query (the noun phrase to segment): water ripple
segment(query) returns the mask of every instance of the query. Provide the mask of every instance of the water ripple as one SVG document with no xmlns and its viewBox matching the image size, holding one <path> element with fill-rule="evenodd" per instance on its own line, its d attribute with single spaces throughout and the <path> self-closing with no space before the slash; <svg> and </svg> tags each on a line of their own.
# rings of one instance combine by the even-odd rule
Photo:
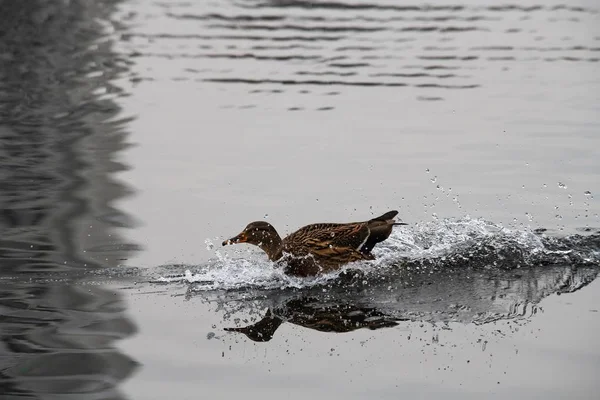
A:
<svg viewBox="0 0 600 400">
<path fill-rule="evenodd" d="M 582 63 L 596 62 L 599 48 L 594 43 L 598 36 L 584 35 L 597 21 L 598 9 L 565 5 L 547 6 L 542 4 L 524 5 L 513 4 L 494 6 L 431 4 L 416 4 L 402 5 L 383 0 L 369 2 L 355 1 L 239 1 L 223 4 L 168 3 L 150 5 L 145 19 L 135 26 L 130 36 L 131 54 L 151 60 L 157 58 L 173 61 L 168 73 L 172 75 L 177 60 L 186 60 L 178 79 L 187 80 L 189 71 L 193 69 L 198 81 L 215 84 L 252 84 L 281 85 L 283 90 L 288 85 L 326 85 L 351 87 L 408 86 L 405 82 L 389 82 L 393 77 L 417 80 L 441 77 L 424 74 L 402 74 L 399 70 L 407 68 L 460 70 L 470 70 L 468 74 L 447 74 L 443 77 L 449 84 L 436 85 L 423 81 L 409 87 L 430 90 L 477 89 L 490 83 L 487 75 L 499 68 L 506 70 L 519 64 L 547 62 Z M 335 75 L 339 80 L 296 80 L 298 75 L 313 76 Z M 332 58 L 332 53 L 344 54 L 342 59 Z M 544 53 L 546 57 L 531 57 L 531 53 Z M 323 71 L 324 66 L 329 69 L 340 69 L 344 72 Z M 425 97 L 442 99 L 441 93 Z M 224 72 L 222 60 L 227 60 L 228 69 Z M 424 98 L 418 91 L 414 97 Z M 278 75 L 276 80 L 272 75 L 275 70 Z M 408 43 L 398 48 L 397 43 Z M 199 54 L 198 49 L 208 52 Z"/>
</svg>

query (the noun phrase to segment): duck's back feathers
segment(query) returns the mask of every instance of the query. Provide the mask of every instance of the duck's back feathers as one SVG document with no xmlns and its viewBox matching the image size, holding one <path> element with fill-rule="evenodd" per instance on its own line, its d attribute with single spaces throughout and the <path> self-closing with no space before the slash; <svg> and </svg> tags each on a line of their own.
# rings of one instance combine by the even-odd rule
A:
<svg viewBox="0 0 600 400">
<path fill-rule="evenodd" d="M 311 247 L 333 247 L 350 248 L 358 250 L 368 237 L 369 233 L 369 229 L 365 223 L 351 223 L 347 224 L 325 223 L 306 225 L 284 239 L 284 243 L 303 243 Z"/>
<path fill-rule="evenodd" d="M 393 219 L 399 212 L 391 211 L 376 218 L 366 221 L 341 224 L 337 223 L 320 223 L 308 225 L 287 236 L 283 241 L 284 249 L 295 255 L 301 255 L 310 254 L 327 262 L 338 263 L 349 262 L 364 259 L 374 259 L 370 253 L 375 245 L 390 236 L 395 221 Z"/>
</svg>

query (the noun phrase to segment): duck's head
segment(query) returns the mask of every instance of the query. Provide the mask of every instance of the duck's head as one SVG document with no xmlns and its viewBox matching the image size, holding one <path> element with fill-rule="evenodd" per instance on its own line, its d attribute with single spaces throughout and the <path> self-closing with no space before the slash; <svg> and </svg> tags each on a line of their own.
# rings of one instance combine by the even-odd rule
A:
<svg viewBox="0 0 600 400">
<path fill-rule="evenodd" d="M 227 240 L 222 243 L 223 246 L 239 243 L 247 243 L 255 245 L 259 247 L 267 253 L 271 259 L 272 259 L 279 254 L 282 241 L 279 235 L 273 226 L 264 221 L 256 221 L 247 225 L 241 233 Z"/>
</svg>

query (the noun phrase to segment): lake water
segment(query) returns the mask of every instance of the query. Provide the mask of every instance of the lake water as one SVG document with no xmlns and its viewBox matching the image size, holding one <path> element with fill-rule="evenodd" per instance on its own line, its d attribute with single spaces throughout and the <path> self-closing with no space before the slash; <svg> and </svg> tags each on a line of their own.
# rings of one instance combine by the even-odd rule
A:
<svg viewBox="0 0 600 400">
<path fill-rule="evenodd" d="M 84 0 L 0 2 L 0 391 L 3 399 L 52 399 L 333 398 L 594 398 L 600 387 L 600 347 L 596 338 L 600 325 L 600 111 L 600 4 L 596 1 L 498 3 L 494 1 L 403 3 L 392 1 L 167 1 Z M 305 279 L 286 277 L 256 249 L 243 245 L 221 248 L 220 243 L 254 220 L 268 220 L 283 236 L 308 223 L 365 220 L 395 208 L 406 223 L 375 249 L 376 261 L 353 264 L 334 274 Z"/>
</svg>

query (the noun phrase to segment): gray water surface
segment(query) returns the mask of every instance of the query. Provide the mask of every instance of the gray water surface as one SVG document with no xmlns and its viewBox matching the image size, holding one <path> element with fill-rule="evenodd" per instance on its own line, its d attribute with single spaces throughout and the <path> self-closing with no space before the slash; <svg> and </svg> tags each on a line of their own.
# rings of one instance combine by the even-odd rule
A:
<svg viewBox="0 0 600 400">
<path fill-rule="evenodd" d="M 229 398 L 400 398 L 592 398 L 599 389 L 600 349 L 597 343 L 600 257 L 600 73 L 600 8 L 596 1 L 502 4 L 491 1 L 400 3 L 393 1 L 208 1 L 204 2 L 92 0 L 0 2 L 0 392 L 6 399 Z M 268 220 L 283 236 L 308 223 L 366 220 L 393 208 L 406 223 L 375 249 L 376 261 L 352 265 L 337 273 L 312 279 L 288 278 L 250 246 L 221 248 L 219 244 L 253 220 Z"/>
</svg>

